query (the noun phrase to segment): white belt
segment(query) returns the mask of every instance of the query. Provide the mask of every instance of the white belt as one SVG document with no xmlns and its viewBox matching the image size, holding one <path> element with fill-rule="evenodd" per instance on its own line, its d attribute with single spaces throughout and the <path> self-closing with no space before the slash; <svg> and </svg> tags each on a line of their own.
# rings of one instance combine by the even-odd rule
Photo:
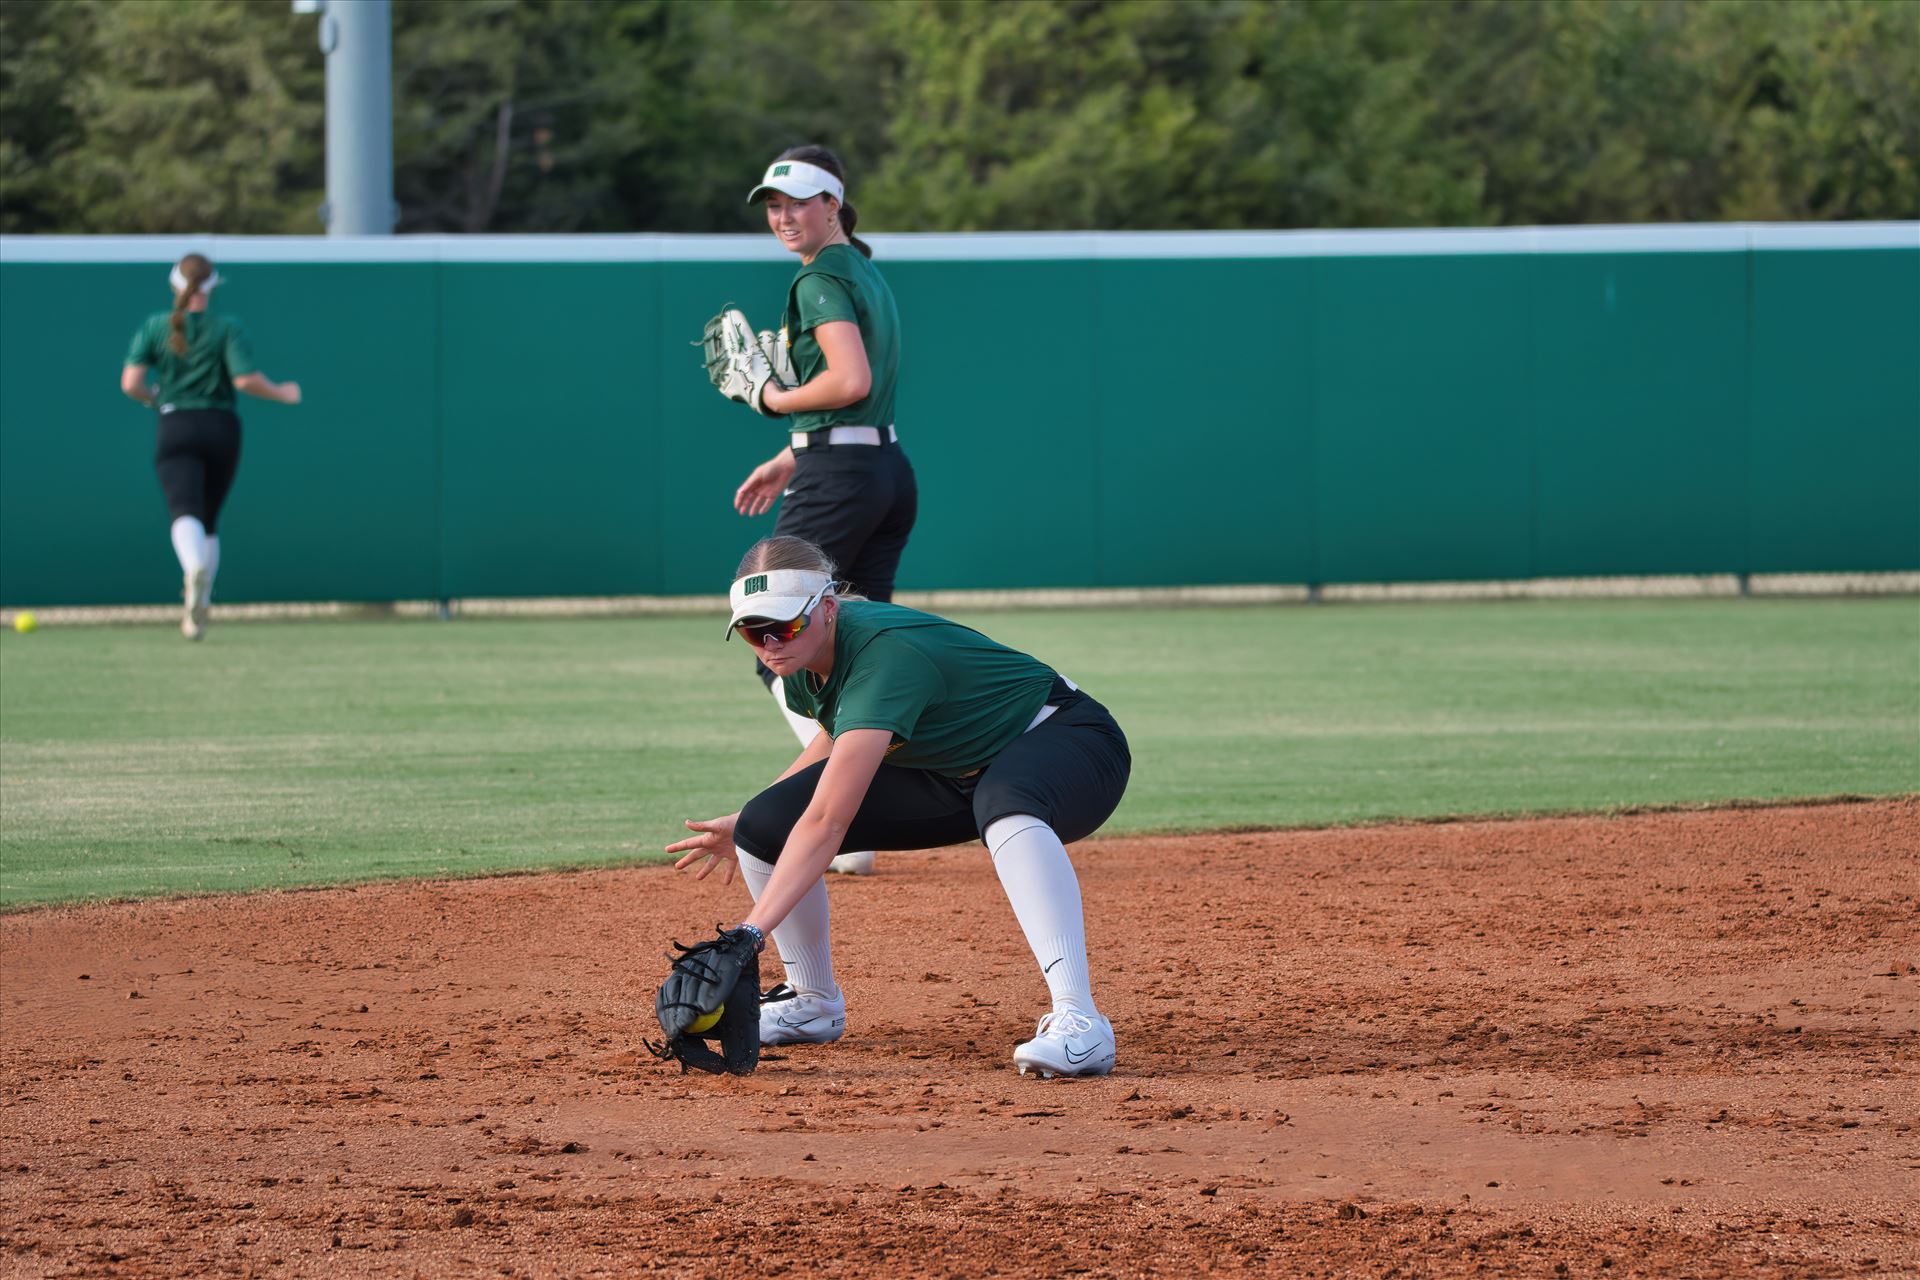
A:
<svg viewBox="0 0 1920 1280">
<path fill-rule="evenodd" d="M 807 448 L 815 444 L 880 446 L 885 443 L 897 443 L 898 437 L 894 425 L 889 425 L 883 429 L 871 426 L 841 426 L 829 428 L 822 432 L 795 432 L 791 434 L 791 446 L 797 450 Z M 814 436 L 825 436 L 815 441 Z"/>
<path fill-rule="evenodd" d="M 1036 728 L 1059 709 L 1058 705 L 1049 704 L 1043 706 L 1036 714 L 1022 733 L 1029 732 Z M 956 775 L 961 778 L 973 778 L 982 773 L 987 766 L 982 766 L 964 774 Z M 1060 675 L 1059 679 L 1067 685 L 1071 690 L 1078 691 L 1078 686 L 1068 678 Z"/>
<path fill-rule="evenodd" d="M 1023 732 L 1028 732 L 1037 727 L 1058 710 L 1058 705 L 1049 704 L 1042 707 Z M 1078 692 L 1078 686 L 1068 678 L 1061 676 L 1060 680 L 1073 690 Z"/>
</svg>

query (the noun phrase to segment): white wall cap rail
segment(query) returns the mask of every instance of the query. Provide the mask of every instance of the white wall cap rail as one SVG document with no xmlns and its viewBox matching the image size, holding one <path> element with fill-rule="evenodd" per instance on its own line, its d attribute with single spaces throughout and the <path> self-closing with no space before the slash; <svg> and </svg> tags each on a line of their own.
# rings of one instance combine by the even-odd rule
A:
<svg viewBox="0 0 1920 1280">
<path fill-rule="evenodd" d="M 1920 249 L 1920 221 L 1893 222 L 1663 224 L 1611 226 L 1283 231 L 877 233 L 867 237 L 883 261 L 1143 260 L 1540 254 L 1626 254 L 1817 250 Z M 177 235 L 149 236 L 0 236 L 0 263 L 167 263 L 196 250 L 222 263 L 441 262 L 788 262 L 792 257 L 766 235 L 589 235 L 450 235 L 371 237 Z"/>
</svg>

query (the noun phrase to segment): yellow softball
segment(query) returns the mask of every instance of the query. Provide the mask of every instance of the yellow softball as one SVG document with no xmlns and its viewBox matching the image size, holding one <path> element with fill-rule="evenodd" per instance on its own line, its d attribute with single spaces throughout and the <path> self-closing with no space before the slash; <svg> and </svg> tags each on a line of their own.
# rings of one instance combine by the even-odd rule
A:
<svg viewBox="0 0 1920 1280">
<path fill-rule="evenodd" d="M 38 625 L 35 615 L 29 610 L 23 610 L 15 615 L 13 624 L 16 631 L 23 634 L 34 631 Z"/>
<path fill-rule="evenodd" d="M 703 1015 L 695 1019 L 687 1028 L 687 1034 L 701 1034 L 707 1031 L 717 1024 L 725 1009 L 724 1003 L 711 1013 Z"/>
</svg>

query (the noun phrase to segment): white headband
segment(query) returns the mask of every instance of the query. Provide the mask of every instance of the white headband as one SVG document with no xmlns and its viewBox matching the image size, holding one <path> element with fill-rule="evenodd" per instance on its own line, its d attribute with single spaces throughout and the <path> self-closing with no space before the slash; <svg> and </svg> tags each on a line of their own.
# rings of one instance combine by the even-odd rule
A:
<svg viewBox="0 0 1920 1280">
<path fill-rule="evenodd" d="M 175 292 L 185 292 L 191 283 L 176 264 L 172 269 L 169 277 L 171 286 Z M 200 283 L 199 293 L 208 294 L 222 281 L 216 269 Z"/>
<path fill-rule="evenodd" d="M 755 203 L 769 191 L 776 190 L 798 199 L 807 199 L 825 192 L 844 203 L 844 183 L 825 168 L 804 161 L 794 160 L 779 160 L 770 165 L 763 177 L 762 183 L 749 194 L 748 203 Z"/>
</svg>

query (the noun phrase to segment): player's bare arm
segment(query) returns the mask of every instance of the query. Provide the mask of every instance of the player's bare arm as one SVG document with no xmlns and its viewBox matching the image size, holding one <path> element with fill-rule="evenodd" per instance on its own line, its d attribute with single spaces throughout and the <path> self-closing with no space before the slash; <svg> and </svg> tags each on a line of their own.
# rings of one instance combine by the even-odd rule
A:
<svg viewBox="0 0 1920 1280">
<path fill-rule="evenodd" d="M 302 390 L 298 382 L 276 383 L 263 374 L 256 372 L 233 377 L 233 385 L 235 389 L 259 398 L 288 405 L 299 405 L 302 399 Z"/>
<path fill-rule="evenodd" d="M 123 367 L 120 382 L 120 386 L 123 393 L 144 406 L 151 407 L 154 402 L 154 396 L 148 382 L 148 367 L 143 364 L 130 364 Z"/>
<path fill-rule="evenodd" d="M 734 504 L 737 511 L 744 516 L 756 516 L 767 512 L 782 494 L 793 476 L 796 466 L 796 460 L 791 447 L 787 447 L 754 469 L 735 493 Z"/>
<path fill-rule="evenodd" d="M 858 325 L 851 321 L 829 321 L 818 326 L 812 331 L 828 367 L 802 386 L 786 390 L 769 385 L 762 394 L 762 401 L 770 412 L 780 414 L 838 409 L 866 399 L 872 388 L 872 372 Z"/>
<path fill-rule="evenodd" d="M 694 879 L 703 880 L 715 870 L 725 868 L 724 884 L 732 884 L 737 864 L 733 834 L 738 817 L 736 813 L 706 820 L 685 820 L 684 826 L 699 834 L 667 846 L 665 852 L 686 854 L 673 865 L 678 871 L 705 862 Z M 833 747 L 833 739 L 822 730 L 774 781 L 779 781 L 828 757 Z"/>
<path fill-rule="evenodd" d="M 813 798 L 787 838 L 768 884 L 745 922 L 770 934 L 825 872 L 845 836 L 892 741 L 892 733 L 882 729 L 852 729 L 833 739 L 825 770 Z"/>
</svg>

